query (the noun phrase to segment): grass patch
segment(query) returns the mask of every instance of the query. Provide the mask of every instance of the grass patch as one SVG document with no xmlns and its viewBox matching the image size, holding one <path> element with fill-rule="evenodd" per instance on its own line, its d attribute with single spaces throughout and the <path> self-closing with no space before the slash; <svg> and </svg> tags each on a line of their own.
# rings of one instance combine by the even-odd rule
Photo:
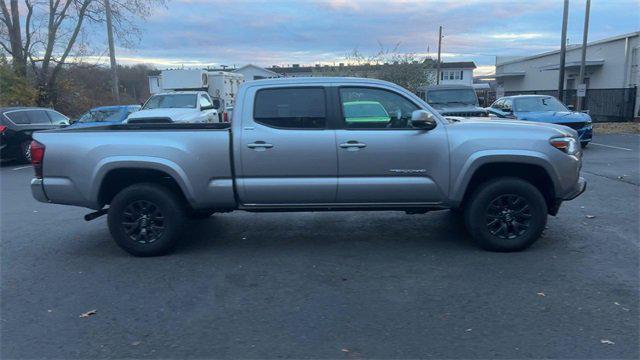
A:
<svg viewBox="0 0 640 360">
<path fill-rule="evenodd" d="M 640 122 L 607 122 L 603 123 L 593 123 L 594 132 L 602 134 L 617 133 L 631 133 L 640 134 Z"/>
</svg>

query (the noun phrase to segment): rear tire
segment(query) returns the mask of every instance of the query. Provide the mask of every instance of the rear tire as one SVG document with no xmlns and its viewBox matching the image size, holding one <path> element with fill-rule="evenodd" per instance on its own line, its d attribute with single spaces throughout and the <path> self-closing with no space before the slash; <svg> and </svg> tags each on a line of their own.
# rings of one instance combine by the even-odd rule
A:
<svg viewBox="0 0 640 360">
<path fill-rule="evenodd" d="M 177 195 L 165 187 L 157 184 L 143 183 L 129 186 L 118 193 L 112 201 L 108 211 L 108 223 L 110 232 L 114 240 L 122 249 L 135 256 L 156 256 L 165 254 L 173 248 L 179 239 L 185 220 L 185 209 L 184 205 Z"/>
<path fill-rule="evenodd" d="M 467 229 L 479 246 L 487 250 L 502 252 L 520 251 L 532 245 L 541 235 L 545 227 L 547 218 L 547 206 L 544 198 L 539 190 L 529 182 L 518 178 L 503 177 L 485 182 L 473 193 L 465 209 L 464 217 Z"/>
<path fill-rule="evenodd" d="M 32 140 L 27 140 L 23 142 L 21 142 L 19 150 L 20 150 L 19 159 L 22 163 L 31 163 L 31 152 L 30 154 L 31 144 Z"/>
<path fill-rule="evenodd" d="M 583 149 L 587 147 L 589 143 L 590 142 L 581 142 L 581 146 Z"/>
</svg>

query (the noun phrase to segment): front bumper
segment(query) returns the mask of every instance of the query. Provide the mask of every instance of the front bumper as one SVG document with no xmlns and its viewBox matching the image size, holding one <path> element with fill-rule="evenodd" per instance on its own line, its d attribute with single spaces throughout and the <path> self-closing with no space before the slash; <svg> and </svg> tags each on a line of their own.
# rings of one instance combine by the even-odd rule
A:
<svg viewBox="0 0 640 360">
<path fill-rule="evenodd" d="M 575 131 L 579 132 L 578 133 L 578 137 L 580 142 L 583 143 L 590 142 L 592 139 L 593 132 L 593 128 L 591 124 Z"/>
<path fill-rule="evenodd" d="M 47 203 L 50 202 L 45 193 L 43 183 L 43 179 L 39 179 L 35 178 L 31 180 L 31 186 L 30 184 L 32 195 L 38 201 Z"/>
<path fill-rule="evenodd" d="M 579 177 L 578 181 L 575 186 L 574 189 L 565 196 L 563 200 L 570 200 L 574 199 L 580 195 L 585 192 L 587 185 L 587 181 L 583 177 Z"/>
</svg>

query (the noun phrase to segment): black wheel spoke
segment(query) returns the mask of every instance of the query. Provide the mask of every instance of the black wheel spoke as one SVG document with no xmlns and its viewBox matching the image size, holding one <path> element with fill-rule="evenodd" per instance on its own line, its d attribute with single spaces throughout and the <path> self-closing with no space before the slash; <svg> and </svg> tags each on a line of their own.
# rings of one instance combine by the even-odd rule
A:
<svg viewBox="0 0 640 360">
<path fill-rule="evenodd" d="M 528 230 L 532 216 L 529 202 L 524 197 L 514 194 L 504 194 L 498 196 L 490 202 L 485 212 L 486 224 L 487 228 L 492 235 L 505 239 L 514 239 L 522 235 Z"/>
<path fill-rule="evenodd" d="M 146 200 L 138 200 L 130 203 L 123 212 L 123 217 L 121 224 L 127 234 L 132 241 L 144 244 L 151 243 L 159 239 L 163 234 L 165 229 L 164 224 L 164 218 L 160 208 L 155 204 Z"/>
</svg>

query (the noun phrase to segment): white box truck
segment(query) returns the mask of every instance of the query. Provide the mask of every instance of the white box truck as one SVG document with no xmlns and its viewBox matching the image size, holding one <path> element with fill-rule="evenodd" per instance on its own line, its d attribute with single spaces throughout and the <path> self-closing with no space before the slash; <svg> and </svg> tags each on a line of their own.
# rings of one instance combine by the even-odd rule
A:
<svg viewBox="0 0 640 360">
<path fill-rule="evenodd" d="M 148 76 L 149 88 L 152 95 L 159 93 L 165 93 L 175 91 L 206 91 L 211 97 L 215 108 L 218 112 L 221 122 L 226 122 L 230 121 L 230 115 L 227 111 L 227 109 L 233 108 L 236 95 L 240 86 L 244 81 L 243 75 L 231 72 L 184 69 L 178 69 L 174 70 L 164 70 L 158 75 Z"/>
</svg>

